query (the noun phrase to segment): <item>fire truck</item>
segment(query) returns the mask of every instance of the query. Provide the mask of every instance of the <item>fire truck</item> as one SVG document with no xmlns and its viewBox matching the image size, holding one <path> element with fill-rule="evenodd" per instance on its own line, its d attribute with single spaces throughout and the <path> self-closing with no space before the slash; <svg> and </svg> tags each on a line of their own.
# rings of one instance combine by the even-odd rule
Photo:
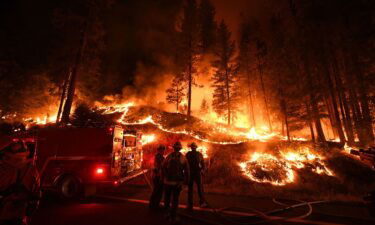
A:
<svg viewBox="0 0 375 225">
<path fill-rule="evenodd" d="M 42 190 L 47 190 L 51 189 L 56 190 L 64 197 L 69 198 L 73 198 L 83 194 L 86 196 L 94 194 L 98 186 L 109 185 L 118 185 L 128 180 L 147 172 L 142 167 L 143 158 L 141 137 L 142 133 L 133 131 L 126 132 L 121 126 L 110 126 L 112 127 L 98 128 L 56 127 L 49 127 L 43 128 L 32 134 L 13 137 L 14 141 L 22 140 L 28 147 L 38 173 L 40 184 Z"/>
</svg>

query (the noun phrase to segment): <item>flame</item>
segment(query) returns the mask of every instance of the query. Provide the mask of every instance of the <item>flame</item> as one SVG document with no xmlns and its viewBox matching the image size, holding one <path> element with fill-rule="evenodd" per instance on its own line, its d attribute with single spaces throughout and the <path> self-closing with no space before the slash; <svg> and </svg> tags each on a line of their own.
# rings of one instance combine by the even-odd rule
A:
<svg viewBox="0 0 375 225">
<path fill-rule="evenodd" d="M 207 147 L 205 146 L 199 146 L 197 149 L 197 151 L 201 153 L 205 159 L 209 158 L 208 151 Z M 182 148 L 180 152 L 183 154 L 185 154 L 190 151 L 192 150 L 189 148 Z"/>
<path fill-rule="evenodd" d="M 308 147 L 297 150 L 286 149 L 279 152 L 278 156 L 268 153 L 263 153 L 257 152 L 253 153 L 247 161 L 238 163 L 241 170 L 245 176 L 254 181 L 260 183 L 269 183 L 273 185 L 281 186 L 295 182 L 295 171 L 303 168 L 308 169 L 317 174 L 330 176 L 334 176 L 334 173 L 325 165 L 323 156 L 313 153 Z"/>
<path fill-rule="evenodd" d="M 264 153 L 255 152 L 250 158 L 247 162 L 243 162 L 239 163 L 239 165 L 245 176 L 256 182 L 261 183 L 269 183 L 273 185 L 282 186 L 294 182 L 295 176 L 293 171 L 288 163 L 281 161 L 276 157 L 270 154 Z"/>
<path fill-rule="evenodd" d="M 342 148 L 344 148 L 344 152 L 348 154 L 350 154 L 350 152 L 352 148 L 347 145 L 349 144 L 345 143 L 344 147 Z"/>
<path fill-rule="evenodd" d="M 259 129 L 253 127 L 247 132 L 242 132 L 228 127 L 221 124 L 215 124 L 212 134 L 217 134 L 228 135 L 240 140 L 236 141 L 215 141 L 204 138 L 190 131 L 184 130 L 180 130 L 166 129 L 163 125 L 159 123 L 154 120 L 153 115 L 149 115 L 143 119 L 133 122 L 126 121 L 126 116 L 129 111 L 131 107 L 135 106 L 135 102 L 129 102 L 111 106 L 103 106 L 99 107 L 100 110 L 104 110 L 104 114 L 118 113 L 122 113 L 121 117 L 119 118 L 117 122 L 124 125 L 134 125 L 153 124 L 159 129 L 163 131 L 168 133 L 179 134 L 184 134 L 192 137 L 198 140 L 208 143 L 224 145 L 230 145 L 243 143 L 249 141 L 258 141 L 265 142 L 271 139 L 276 138 L 282 140 L 288 139 L 274 132 L 269 132 L 267 127 L 263 126 Z M 307 139 L 301 138 L 293 138 L 293 140 L 305 140 Z M 205 122 L 212 122 L 210 120 Z"/>
<path fill-rule="evenodd" d="M 141 141 L 142 145 L 145 145 L 153 142 L 157 139 L 156 138 L 155 134 L 151 134 L 147 135 L 143 134 L 142 137 Z"/>
<path fill-rule="evenodd" d="M 265 133 L 265 132 L 261 135 L 258 133 L 254 127 L 253 126 L 247 134 L 246 133 L 246 138 L 250 140 L 255 140 L 266 141 L 276 136 L 276 134 L 274 133 Z M 264 131 L 264 128 L 263 129 Z"/>
<path fill-rule="evenodd" d="M 41 117 L 36 117 L 34 118 L 30 117 L 22 120 L 27 124 L 31 124 L 42 125 L 50 124 L 56 122 L 57 115 L 49 116 L 45 115 L 47 116 Z"/>
<path fill-rule="evenodd" d="M 137 106 L 134 102 L 127 102 L 108 106 L 106 105 L 101 105 L 97 106 L 98 110 L 102 111 L 102 114 L 106 114 L 121 113 L 121 117 L 116 121 L 119 123 L 125 125 L 134 125 L 153 124 L 159 129 L 165 132 L 169 133 L 178 134 L 182 134 L 190 136 L 198 140 L 208 143 L 224 145 L 231 145 L 238 144 L 250 141 L 258 141 L 265 142 L 272 139 L 285 140 L 288 138 L 274 132 L 269 132 L 268 127 L 262 126 L 259 128 L 251 127 L 248 132 L 240 131 L 235 127 L 229 127 L 224 125 L 224 124 L 212 122 L 212 118 L 216 118 L 219 122 L 222 118 L 218 117 L 215 113 L 210 113 L 211 119 L 205 121 L 213 124 L 213 128 L 210 134 L 213 136 L 218 135 L 222 135 L 230 137 L 235 141 L 214 141 L 207 138 L 202 137 L 192 132 L 187 130 L 183 130 L 167 129 L 163 125 L 154 120 L 154 115 L 149 115 L 144 118 L 137 121 L 133 122 L 126 121 L 126 117 L 131 107 Z M 44 125 L 56 121 L 56 115 L 50 117 L 45 116 L 45 117 L 30 118 L 23 120 L 28 124 L 35 123 L 33 124 Z M 306 140 L 305 138 L 293 138 L 293 140 Z"/>
</svg>

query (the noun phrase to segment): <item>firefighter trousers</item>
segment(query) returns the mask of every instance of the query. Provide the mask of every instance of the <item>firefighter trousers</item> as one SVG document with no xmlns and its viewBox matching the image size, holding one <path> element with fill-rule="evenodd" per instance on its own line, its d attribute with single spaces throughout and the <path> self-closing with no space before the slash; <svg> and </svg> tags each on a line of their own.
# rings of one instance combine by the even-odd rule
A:
<svg viewBox="0 0 375 225">
<path fill-rule="evenodd" d="M 176 215 L 179 203 L 179 199 L 180 193 L 182 189 L 182 185 L 169 185 L 165 184 L 165 198 L 164 200 L 165 208 L 170 211 L 170 216 L 172 220 L 176 218 Z M 172 203 L 171 205 L 171 201 L 172 199 Z"/>
<path fill-rule="evenodd" d="M 159 208 L 160 202 L 162 198 L 164 186 L 162 179 L 159 177 L 154 177 L 153 180 L 153 190 L 150 199 L 149 206 L 152 210 L 153 209 Z"/>
<path fill-rule="evenodd" d="M 202 177 L 200 173 L 192 173 L 189 180 L 188 185 L 188 207 L 191 208 L 193 207 L 193 194 L 194 184 L 196 184 L 199 198 L 199 203 L 201 204 L 205 203 L 204 192 L 203 190 Z"/>
</svg>

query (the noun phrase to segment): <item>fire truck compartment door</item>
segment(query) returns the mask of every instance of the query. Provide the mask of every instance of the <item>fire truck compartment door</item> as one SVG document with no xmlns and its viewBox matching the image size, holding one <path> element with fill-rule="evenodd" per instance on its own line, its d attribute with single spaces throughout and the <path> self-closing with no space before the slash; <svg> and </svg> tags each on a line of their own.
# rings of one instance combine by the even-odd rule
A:
<svg viewBox="0 0 375 225">
<path fill-rule="evenodd" d="M 113 157 L 112 162 L 113 160 L 111 172 L 113 177 L 120 177 L 121 173 L 121 161 L 123 137 L 123 129 L 119 127 L 115 127 L 114 131 L 113 140 Z"/>
</svg>

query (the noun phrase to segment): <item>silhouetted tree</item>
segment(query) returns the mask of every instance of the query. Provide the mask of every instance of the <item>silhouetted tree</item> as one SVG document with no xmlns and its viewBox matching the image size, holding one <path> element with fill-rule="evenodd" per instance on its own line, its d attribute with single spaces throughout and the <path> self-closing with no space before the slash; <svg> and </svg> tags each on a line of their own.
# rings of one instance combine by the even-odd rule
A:
<svg viewBox="0 0 375 225">
<path fill-rule="evenodd" d="M 216 60 L 213 63 L 213 65 L 216 69 L 216 71 L 212 78 L 213 82 L 214 91 L 213 96 L 213 107 L 215 111 L 219 114 L 224 115 L 227 120 L 228 126 L 233 122 L 237 110 L 238 96 L 238 83 L 237 70 L 235 62 L 235 43 L 231 39 L 231 34 L 228 29 L 227 25 L 222 21 L 219 26 L 218 33 L 217 45 L 215 51 Z"/>
<path fill-rule="evenodd" d="M 176 112 L 179 112 L 179 108 L 180 104 L 184 98 L 185 96 L 184 89 L 185 91 L 183 78 L 176 76 L 173 80 L 170 87 L 166 91 L 167 94 L 166 99 L 168 103 L 177 105 L 176 106 Z"/>
<path fill-rule="evenodd" d="M 256 126 L 255 114 L 254 109 L 254 101 L 253 103 L 255 85 L 254 87 L 255 80 L 253 67 L 255 60 L 255 58 L 252 53 L 252 46 L 255 46 L 255 42 L 252 42 L 252 31 L 250 23 L 242 17 L 242 21 L 240 27 L 239 55 L 238 60 L 240 87 L 245 90 L 241 95 L 242 99 L 247 102 L 247 109 L 249 121 L 251 121 L 251 126 L 254 127 Z"/>
<path fill-rule="evenodd" d="M 198 12 L 197 5 L 195 0 L 187 0 L 183 12 L 184 10 L 183 18 L 181 22 L 180 43 L 180 47 L 179 51 L 181 59 L 183 71 L 184 73 L 187 86 L 187 103 L 188 101 L 187 115 L 189 116 L 191 115 L 192 95 L 192 88 L 195 83 L 196 68 L 196 64 L 198 59 L 199 49 L 199 35 L 198 16 Z"/>
<path fill-rule="evenodd" d="M 201 103 L 200 109 L 200 113 L 203 115 L 207 114 L 209 112 L 210 108 L 210 107 L 207 100 L 205 99 L 207 98 L 204 98 Z"/>
<path fill-rule="evenodd" d="M 203 53 L 206 53 L 212 51 L 215 44 L 216 39 L 216 35 L 217 25 L 215 19 L 215 8 L 211 1 L 209 0 L 201 0 L 201 2 L 199 5 L 199 30 L 201 49 Z"/>
</svg>

